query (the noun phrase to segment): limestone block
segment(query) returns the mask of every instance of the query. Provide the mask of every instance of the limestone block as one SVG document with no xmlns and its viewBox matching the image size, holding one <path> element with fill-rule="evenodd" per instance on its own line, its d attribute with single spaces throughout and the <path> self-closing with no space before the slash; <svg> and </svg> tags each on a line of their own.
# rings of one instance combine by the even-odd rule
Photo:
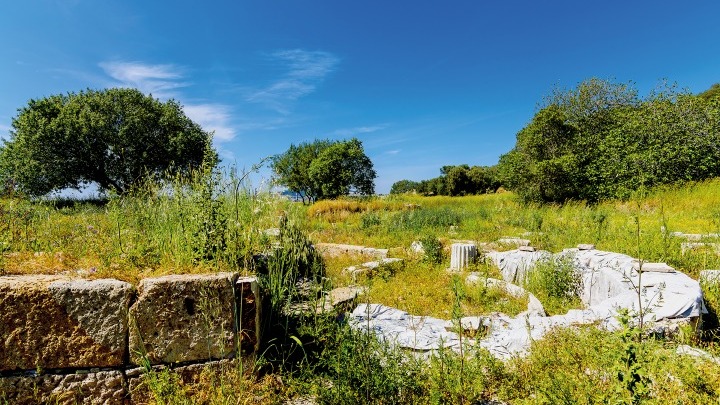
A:
<svg viewBox="0 0 720 405">
<path fill-rule="evenodd" d="M 531 240 L 514 237 L 507 237 L 509 238 L 504 238 L 498 239 L 498 243 L 506 245 L 513 245 L 518 247 L 521 246 L 529 246 L 531 242 Z"/>
<path fill-rule="evenodd" d="M 79 373 L 63 375 L 49 375 L 10 377 L 0 378 L 0 402 L 17 405 L 28 404 L 65 404 L 69 405 L 82 404 L 103 405 L 122 404 L 126 403 L 127 392 L 122 373 L 118 371 L 101 371 L 93 373 Z"/>
<path fill-rule="evenodd" d="M 595 250 L 595 245 L 593 244 L 579 244 L 578 246 L 577 244 L 577 249 L 582 251 L 587 250 Z"/>
<path fill-rule="evenodd" d="M 518 249 L 519 251 L 526 252 L 535 252 L 536 250 L 536 248 L 532 246 L 519 246 Z"/>
<path fill-rule="evenodd" d="M 640 266 L 640 262 L 637 261 L 633 261 L 633 270 L 639 270 L 642 268 L 642 272 L 646 272 L 669 273 L 675 273 L 675 269 L 665 263 L 656 263 L 646 262 L 642 264 L 642 267 Z"/>
<path fill-rule="evenodd" d="M 174 275 L 145 279 L 140 282 L 137 301 L 130 309 L 130 330 L 129 337 L 131 362 L 141 365 L 144 355 L 152 364 L 181 362 L 225 358 L 235 353 L 234 312 L 235 303 L 234 286 L 237 276 L 233 272 L 203 275 Z"/>
<path fill-rule="evenodd" d="M 241 367 L 252 367 L 248 364 L 242 365 L 238 363 L 239 359 L 226 359 L 222 360 L 170 368 L 164 365 L 152 367 L 152 372 L 157 376 L 161 373 L 170 373 L 173 377 L 177 377 L 177 383 L 181 385 L 185 385 L 198 383 L 201 379 L 201 374 L 206 370 L 216 376 Z M 146 404 L 155 403 L 149 385 L 150 381 L 148 373 L 145 368 L 134 368 L 126 371 L 129 395 L 131 404 Z"/>
<path fill-rule="evenodd" d="M 99 280 L 70 279 L 57 276 L 36 275 L 0 277 L 0 371 L 17 370 L 108 367 L 121 365 L 126 351 L 127 313 L 133 290 L 129 283 L 109 279 Z"/>
<path fill-rule="evenodd" d="M 236 309 L 237 329 L 241 352 L 245 354 L 256 352 L 259 348 L 261 323 L 260 319 L 261 311 L 259 288 L 256 277 L 239 277 L 235 283 Z"/>
<path fill-rule="evenodd" d="M 450 270 L 459 271 L 465 268 L 476 258 L 477 254 L 477 247 L 473 244 L 469 244 L 457 243 L 451 245 L 451 261 Z"/>
</svg>

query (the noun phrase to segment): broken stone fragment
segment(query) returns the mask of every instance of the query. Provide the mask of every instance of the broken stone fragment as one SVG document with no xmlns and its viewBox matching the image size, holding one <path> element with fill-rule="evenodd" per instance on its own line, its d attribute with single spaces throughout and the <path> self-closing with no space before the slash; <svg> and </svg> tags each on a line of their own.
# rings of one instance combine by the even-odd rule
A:
<svg viewBox="0 0 720 405">
<path fill-rule="evenodd" d="M 129 283 L 109 279 L 95 280 L 73 279 L 56 276 L 38 275 L 0 277 L 0 371 L 66 368 L 84 368 L 121 366 L 126 348 L 125 337 L 127 333 L 127 312 L 133 290 Z"/>
<path fill-rule="evenodd" d="M 518 249 L 519 251 L 528 252 L 535 252 L 536 250 L 536 248 L 531 246 L 519 246 Z"/>
<path fill-rule="evenodd" d="M 477 247 L 473 244 L 457 243 L 451 244 L 451 258 L 450 271 L 459 271 L 465 268 L 476 259 L 477 255 Z"/>
<path fill-rule="evenodd" d="M 593 244 L 579 244 L 578 246 L 577 244 L 577 249 L 581 251 L 591 250 L 595 250 L 595 245 Z"/>
<path fill-rule="evenodd" d="M 654 263 L 646 262 L 648 263 L 643 263 L 641 268 L 639 261 L 633 261 L 633 270 L 642 270 L 642 272 L 646 272 L 669 273 L 675 273 L 676 271 L 675 269 L 665 263 Z"/>
<path fill-rule="evenodd" d="M 531 240 L 514 237 L 509 237 L 511 238 L 504 238 L 498 239 L 498 243 L 506 245 L 511 245 L 519 247 L 520 246 L 529 246 L 531 242 Z"/>
</svg>

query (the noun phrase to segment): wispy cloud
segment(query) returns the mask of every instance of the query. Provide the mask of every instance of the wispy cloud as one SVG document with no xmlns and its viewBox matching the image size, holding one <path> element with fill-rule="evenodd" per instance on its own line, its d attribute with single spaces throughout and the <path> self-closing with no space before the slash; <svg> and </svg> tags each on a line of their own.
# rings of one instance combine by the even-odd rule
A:
<svg viewBox="0 0 720 405">
<path fill-rule="evenodd" d="M 0 140 L 8 140 L 10 137 L 9 133 L 12 128 L 11 127 L 11 126 L 0 124 Z"/>
<path fill-rule="evenodd" d="M 228 106 L 217 104 L 198 104 L 194 105 L 185 105 L 183 108 L 187 116 L 197 123 L 206 130 L 210 131 L 214 131 L 214 140 L 218 142 L 226 142 L 234 139 L 236 135 L 236 131 L 230 123 L 231 115 Z"/>
<path fill-rule="evenodd" d="M 151 93 L 154 97 L 166 98 L 175 97 L 177 94 L 177 89 L 188 86 L 187 82 L 182 81 L 183 76 L 182 69 L 175 65 L 169 64 L 164 64 L 152 65 L 134 61 L 132 62 L 115 61 L 111 62 L 103 62 L 98 65 L 121 86 L 137 88 L 144 93 Z"/>
<path fill-rule="evenodd" d="M 379 124 L 381 125 L 367 126 L 362 126 L 351 128 L 345 128 L 334 131 L 334 134 L 340 136 L 347 137 L 356 135 L 376 132 L 387 128 L 388 124 Z"/>
<path fill-rule="evenodd" d="M 278 51 L 270 55 L 272 62 L 281 65 L 287 72 L 281 77 L 262 89 L 251 91 L 246 101 L 263 104 L 282 113 L 288 113 L 289 105 L 298 99 L 315 91 L 325 78 L 335 70 L 339 62 L 338 58 L 330 53 L 322 51 L 308 51 L 300 49 Z"/>
<path fill-rule="evenodd" d="M 147 64 L 140 62 L 113 61 L 100 63 L 99 66 L 115 81 L 115 85 L 136 88 L 145 93 L 149 93 L 158 98 L 176 98 L 182 100 L 183 96 L 180 90 L 190 85 L 185 79 L 182 68 L 172 64 Z M 222 104 L 200 103 L 187 103 L 183 108 L 187 116 L 197 123 L 205 130 L 214 132 L 214 141 L 219 142 L 226 142 L 235 138 L 236 130 L 231 123 L 231 114 L 230 107 Z"/>
<path fill-rule="evenodd" d="M 399 150 L 389 150 L 384 152 L 386 153 L 384 154 L 392 155 L 396 155 L 401 151 Z"/>
</svg>

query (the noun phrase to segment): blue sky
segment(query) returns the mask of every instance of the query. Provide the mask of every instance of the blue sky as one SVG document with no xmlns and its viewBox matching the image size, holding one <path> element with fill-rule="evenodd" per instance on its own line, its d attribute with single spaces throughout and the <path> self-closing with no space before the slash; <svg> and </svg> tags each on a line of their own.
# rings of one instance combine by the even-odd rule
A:
<svg viewBox="0 0 720 405">
<path fill-rule="evenodd" d="M 584 79 L 596 77 L 634 83 L 644 95 L 664 78 L 697 93 L 720 81 L 720 1 L 632 1 L 399 1 L 251 1 L 24 0 L 5 2 L 0 9 L 0 136 L 7 137 L 13 115 L 31 99 L 90 88 L 132 86 L 161 99 L 175 98 L 185 106 L 186 113 L 207 130 L 215 130 L 215 143 L 225 163 L 248 168 L 266 156 L 284 152 L 291 145 L 319 138 L 342 139 L 359 137 L 377 169 L 376 191 L 386 194 L 393 182 L 403 179 L 421 180 L 437 176 L 441 166 L 450 164 L 491 165 L 514 146 L 516 133 L 530 121 L 538 103 L 555 86 L 572 87 Z M 270 175 L 267 169 L 254 178 L 257 186 Z"/>
</svg>

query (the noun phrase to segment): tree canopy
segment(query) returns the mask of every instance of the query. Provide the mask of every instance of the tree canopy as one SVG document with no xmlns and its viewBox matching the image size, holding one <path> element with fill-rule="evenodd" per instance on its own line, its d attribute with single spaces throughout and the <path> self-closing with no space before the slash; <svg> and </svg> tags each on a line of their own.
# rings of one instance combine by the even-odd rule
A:
<svg viewBox="0 0 720 405">
<path fill-rule="evenodd" d="M 30 101 L 13 120 L 9 139 L 0 149 L 0 177 L 13 188 L 32 196 L 39 196 L 66 188 L 80 188 L 94 182 L 103 190 L 112 190 L 120 194 L 126 193 L 142 177 L 186 172 L 200 165 L 207 150 L 215 155 L 211 145 L 211 134 L 203 130 L 183 113 L 182 106 L 173 100 L 162 102 L 135 89 L 114 88 L 99 91 L 91 90 L 52 96 Z"/>
<path fill-rule="evenodd" d="M 291 191 L 300 194 L 304 201 L 314 201 L 320 199 L 333 199 L 344 195 L 355 194 L 369 195 L 374 193 L 374 180 L 376 176 L 372 163 L 365 153 L 360 141 L 354 138 L 346 141 L 314 140 L 316 141 L 292 146 L 284 153 L 273 157 L 271 166 L 275 175 L 275 183 L 286 187 Z"/>
<path fill-rule="evenodd" d="M 518 133 L 515 147 L 500 158 L 499 168 L 500 178 L 504 186 L 518 193 L 525 201 L 548 202 L 562 202 L 572 199 L 593 202 L 605 199 L 629 197 L 634 191 L 645 187 L 720 176 L 720 98 L 694 95 L 667 87 L 654 92 L 644 99 L 640 99 L 632 86 L 591 78 L 574 89 L 556 91 L 535 115 L 529 124 Z"/>
</svg>

